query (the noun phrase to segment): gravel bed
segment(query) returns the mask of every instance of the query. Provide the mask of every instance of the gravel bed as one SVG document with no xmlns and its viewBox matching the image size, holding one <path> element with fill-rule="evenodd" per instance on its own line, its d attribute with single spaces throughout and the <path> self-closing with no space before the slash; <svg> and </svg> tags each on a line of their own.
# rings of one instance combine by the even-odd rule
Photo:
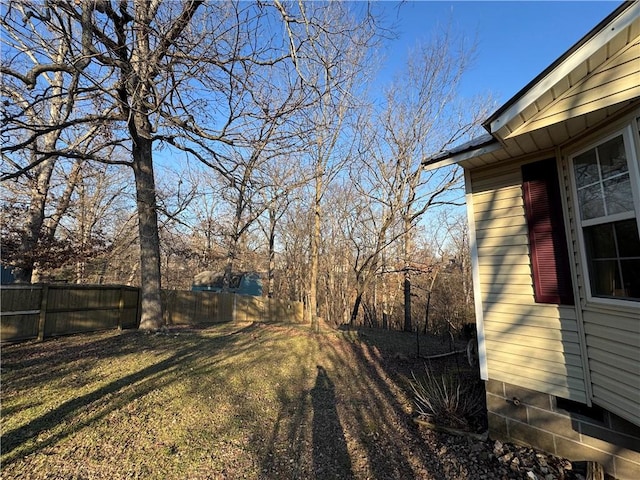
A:
<svg viewBox="0 0 640 480">
<path fill-rule="evenodd" d="M 565 459 L 544 453 L 537 450 L 512 444 L 489 440 L 482 442 L 474 439 L 460 438 L 453 436 L 443 436 L 433 440 L 432 448 L 438 452 L 437 462 L 446 479 L 464 478 L 484 480 L 502 479 L 555 480 L 584 480 L 584 475 L 578 471 L 578 466 Z"/>
</svg>

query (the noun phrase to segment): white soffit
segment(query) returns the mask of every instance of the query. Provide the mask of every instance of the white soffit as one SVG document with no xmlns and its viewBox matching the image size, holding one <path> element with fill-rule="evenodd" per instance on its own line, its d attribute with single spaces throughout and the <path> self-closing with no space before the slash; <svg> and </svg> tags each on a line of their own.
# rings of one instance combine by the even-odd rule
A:
<svg viewBox="0 0 640 480">
<path fill-rule="evenodd" d="M 636 1 L 610 22 L 595 35 L 582 45 L 574 52 L 520 96 L 514 103 L 489 124 L 490 133 L 495 134 L 528 107 L 570 73 L 622 31 L 631 25 L 640 15 L 640 2 Z"/>
<path fill-rule="evenodd" d="M 555 100 L 542 108 L 536 113 L 525 119 L 526 115 L 519 115 L 522 119 L 520 124 L 515 130 L 505 134 L 499 132 L 504 139 L 514 137 L 546 127 L 551 127 L 562 122 L 581 115 L 589 115 L 596 111 L 640 98 L 640 37 L 634 39 L 627 45 L 573 85 Z M 637 20 L 636 28 L 640 31 L 640 16 Z M 517 123 L 514 119 L 511 123 Z M 614 69 L 615 73 L 610 75 Z"/>
</svg>

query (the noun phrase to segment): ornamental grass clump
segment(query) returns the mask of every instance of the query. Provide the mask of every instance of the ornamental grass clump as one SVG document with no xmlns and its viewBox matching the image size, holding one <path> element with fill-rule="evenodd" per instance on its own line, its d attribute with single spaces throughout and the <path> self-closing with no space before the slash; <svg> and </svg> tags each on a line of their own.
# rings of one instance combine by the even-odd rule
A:
<svg viewBox="0 0 640 480">
<path fill-rule="evenodd" d="M 473 420 L 481 414 L 483 409 L 483 395 L 479 387 L 478 383 L 459 375 L 445 374 L 438 376 L 434 375 L 429 367 L 425 366 L 425 377 L 418 379 L 412 371 L 413 380 L 411 386 L 414 393 L 414 399 L 417 413 L 424 419 L 435 424 L 458 429 L 469 430 L 474 422 Z"/>
</svg>

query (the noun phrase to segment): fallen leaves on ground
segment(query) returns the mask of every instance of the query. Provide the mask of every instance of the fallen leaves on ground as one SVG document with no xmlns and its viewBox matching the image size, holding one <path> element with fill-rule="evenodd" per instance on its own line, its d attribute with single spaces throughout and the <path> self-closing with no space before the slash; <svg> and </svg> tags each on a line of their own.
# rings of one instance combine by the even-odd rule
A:
<svg viewBox="0 0 640 480">
<path fill-rule="evenodd" d="M 409 371 L 423 364 L 412 355 L 416 340 L 412 334 L 374 330 L 342 331 L 327 329 L 316 335 L 306 326 L 231 323 L 203 328 L 181 328 L 150 336 L 136 331 L 106 332 L 2 346 L 2 479 L 59 479 L 406 479 L 545 478 L 539 463 L 543 462 L 548 473 L 559 475 L 560 460 L 531 451 L 526 458 L 542 458 L 535 465 L 522 457 L 526 449 L 504 446 L 496 454 L 494 444 L 423 429 L 413 422 L 413 407 L 408 385 Z M 448 347 L 437 338 L 422 337 L 421 352 L 442 353 Z"/>
</svg>

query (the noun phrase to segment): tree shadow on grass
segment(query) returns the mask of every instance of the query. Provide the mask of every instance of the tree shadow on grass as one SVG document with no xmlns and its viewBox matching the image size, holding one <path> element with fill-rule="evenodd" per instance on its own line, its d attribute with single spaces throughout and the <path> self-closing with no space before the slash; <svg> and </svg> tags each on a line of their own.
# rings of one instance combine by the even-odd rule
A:
<svg viewBox="0 0 640 480">
<path fill-rule="evenodd" d="M 241 350 L 251 348 L 251 339 L 235 335 L 252 327 L 235 327 L 231 333 L 211 338 L 203 338 L 198 335 L 177 338 L 170 336 L 157 337 L 136 332 L 123 335 L 105 335 L 68 337 L 33 345 L 26 344 L 12 347 L 9 355 L 3 357 L 3 370 L 10 370 L 13 378 L 4 382 L 3 391 L 36 391 L 43 385 L 50 385 L 77 376 L 80 380 L 78 387 L 92 384 L 97 380 L 86 377 L 86 371 L 93 363 L 104 362 L 121 355 L 146 352 L 163 356 L 147 366 L 132 373 L 120 375 L 114 370 L 115 380 L 82 395 L 74 396 L 23 424 L 10 430 L 3 429 L 0 439 L 3 466 L 20 458 L 42 450 L 105 417 L 155 390 L 161 390 L 181 378 L 181 370 L 199 359 L 210 360 L 213 352 L 220 348 L 233 346 L 236 354 Z M 22 403 L 12 409 L 2 406 L 3 416 L 41 403 L 30 398 L 30 403 Z"/>
<path fill-rule="evenodd" d="M 444 470 L 438 461 L 437 454 L 425 446 L 416 426 L 397 399 L 398 390 L 380 369 L 379 359 L 372 358 L 370 348 L 358 341 L 351 343 L 332 333 L 324 335 L 313 336 L 313 347 L 308 358 L 300 359 L 300 375 L 288 380 L 296 384 L 297 396 L 286 395 L 281 398 L 282 405 L 267 446 L 267 452 L 261 456 L 262 478 L 313 479 L 342 479 L 369 478 L 373 480 L 432 478 L 446 478 Z M 283 429 L 290 431 L 286 441 L 282 434 Z"/>
<path fill-rule="evenodd" d="M 131 374 L 122 377 L 88 393 L 71 399 L 61 404 L 57 407 L 19 427 L 3 433 L 0 440 L 2 447 L 3 463 L 11 462 L 16 455 L 11 455 L 13 451 L 19 449 L 18 456 L 28 455 L 56 442 L 74 432 L 106 416 L 112 411 L 120 408 L 133 400 L 165 385 L 174 377 L 168 375 L 174 368 L 198 354 L 199 349 L 196 345 L 188 348 L 178 350 L 174 355 Z M 37 437 L 44 431 L 59 431 L 49 436 L 43 441 L 34 442 L 30 447 L 20 448 Z M 86 410 L 93 412 L 79 422 L 75 421 L 74 417 Z M 125 393 L 124 388 L 134 386 Z"/>
<path fill-rule="evenodd" d="M 230 431 L 238 433 L 230 444 L 218 424 L 209 424 L 214 431 L 199 436 L 198 449 L 216 458 L 210 462 L 200 455 L 194 460 L 205 474 L 192 478 L 208 478 L 212 475 L 230 473 L 231 478 L 241 478 L 246 472 L 251 478 L 314 479 L 370 478 L 375 480 L 433 478 L 463 478 L 449 475 L 452 470 L 441 462 L 440 447 L 443 441 L 428 443 L 408 415 L 407 400 L 399 390 L 397 380 L 384 357 L 375 346 L 361 340 L 349 341 L 334 333 L 309 337 L 300 344 L 289 342 L 292 335 L 303 334 L 294 329 L 253 325 L 216 327 L 212 336 L 201 337 L 199 333 L 186 332 L 179 337 L 161 336 L 116 337 L 112 345 L 90 336 L 84 350 L 92 356 L 87 362 L 103 360 L 113 368 L 117 356 L 143 350 L 144 364 L 137 363 L 119 375 L 85 377 L 91 390 L 84 389 L 50 404 L 54 408 L 2 433 L 3 463 L 19 464 L 19 457 L 38 453 L 87 427 L 99 426 L 105 417 L 155 390 L 161 391 L 177 380 L 188 387 L 189 396 L 207 402 L 209 385 L 224 399 L 229 398 Z M 16 394 L 24 389 L 14 387 L 24 381 L 19 376 L 41 372 L 51 359 L 58 363 L 53 386 L 66 386 L 67 376 L 81 375 L 84 366 L 82 342 L 69 342 L 70 350 L 61 342 L 54 358 L 43 347 L 33 347 L 31 355 L 11 355 L 9 389 Z M 69 350 L 76 359 L 65 366 L 64 351 Z M 220 444 L 229 457 L 216 457 Z M 255 390 L 255 384 L 267 390 Z M 233 382 L 219 386 L 231 378 Z M 46 385 L 46 378 L 38 377 Z"/>
</svg>

